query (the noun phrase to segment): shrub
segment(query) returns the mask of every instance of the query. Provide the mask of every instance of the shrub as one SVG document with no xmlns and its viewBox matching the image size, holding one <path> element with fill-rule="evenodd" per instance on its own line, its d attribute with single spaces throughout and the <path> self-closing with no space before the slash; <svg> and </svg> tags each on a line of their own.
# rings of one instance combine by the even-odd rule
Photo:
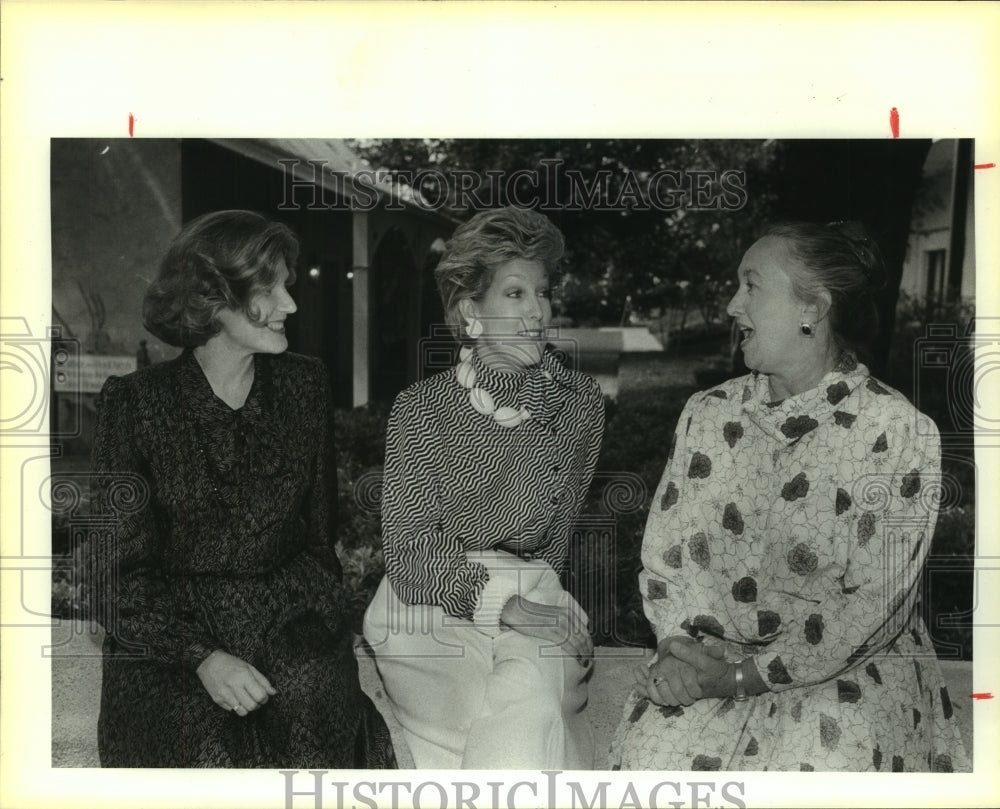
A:
<svg viewBox="0 0 1000 809">
<path fill-rule="evenodd" d="M 942 433 L 943 502 L 923 579 L 923 616 L 940 656 L 972 660 L 973 636 L 970 616 L 974 607 L 975 511 L 976 466 L 970 413 L 973 400 L 972 345 L 964 339 L 976 311 L 970 302 L 958 301 L 928 305 L 926 301 L 901 292 L 895 334 L 884 380 L 900 391 L 937 424 Z M 931 325 L 937 334 L 948 333 L 955 335 L 949 366 L 922 367 L 918 341 L 927 339 Z"/>
<path fill-rule="evenodd" d="M 974 571 L 975 557 L 975 509 L 971 506 L 957 506 L 940 514 L 921 584 L 921 614 L 939 656 L 945 659 L 971 660 L 973 652 L 973 633 L 971 615 L 975 605 Z"/>
<path fill-rule="evenodd" d="M 68 619 L 86 619 L 89 615 L 86 590 L 77 572 L 81 567 L 78 554 L 72 557 L 53 558 L 51 605 L 51 616 Z"/>
<path fill-rule="evenodd" d="M 696 390 L 695 386 L 680 387 L 659 385 L 647 379 L 647 384 L 639 389 L 623 390 L 615 403 L 608 400 L 604 438 L 595 476 L 584 507 L 583 515 L 603 515 L 614 521 L 610 536 L 586 536 L 583 546 L 574 549 L 569 582 L 571 591 L 591 617 L 595 642 L 600 645 L 653 645 L 654 639 L 643 612 L 637 581 L 641 566 L 641 545 L 650 502 L 663 471 L 676 423 L 687 399 Z M 643 488 L 641 506 L 611 515 L 605 502 L 606 488 L 618 481 L 632 480 L 631 475 L 637 476 Z"/>
<path fill-rule="evenodd" d="M 385 447 L 385 432 L 388 410 L 385 405 L 374 403 L 359 408 L 335 411 L 335 438 L 336 442 L 338 534 L 340 544 L 346 549 L 365 548 L 376 550 L 381 548 L 381 530 L 379 508 Z"/>
<path fill-rule="evenodd" d="M 385 430 L 389 407 L 378 402 L 353 409 L 335 411 L 335 427 L 338 499 L 338 551 L 343 567 L 345 588 L 348 593 L 350 620 L 356 632 L 360 632 L 363 614 L 374 595 L 384 571 L 381 542 L 380 502 L 385 448 Z"/>
<path fill-rule="evenodd" d="M 355 633 L 361 634 L 364 613 L 374 596 L 384 572 L 384 563 L 381 549 L 368 546 L 356 546 L 348 549 L 338 543 L 337 551 L 343 567 L 343 582 L 347 598 L 347 621 Z"/>
</svg>

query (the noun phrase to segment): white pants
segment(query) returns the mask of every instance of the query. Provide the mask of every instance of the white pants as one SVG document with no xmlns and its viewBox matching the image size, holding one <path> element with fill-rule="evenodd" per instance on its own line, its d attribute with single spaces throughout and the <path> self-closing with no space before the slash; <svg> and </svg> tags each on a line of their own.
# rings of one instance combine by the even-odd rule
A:
<svg viewBox="0 0 1000 809">
<path fill-rule="evenodd" d="M 509 629 L 492 638 L 467 621 L 449 616 L 438 606 L 403 604 L 385 577 L 365 615 L 364 634 L 375 654 L 378 669 L 397 718 L 403 728 L 417 769 L 591 769 L 593 765 L 593 733 L 583 713 L 587 697 L 587 669 L 556 645 Z M 484 552 L 474 556 L 489 568 L 494 563 L 508 572 L 512 565 L 518 568 L 519 594 L 530 601 L 569 607 L 586 626 L 584 610 L 562 588 L 554 571 L 542 561 L 526 562 L 503 552 Z"/>
</svg>

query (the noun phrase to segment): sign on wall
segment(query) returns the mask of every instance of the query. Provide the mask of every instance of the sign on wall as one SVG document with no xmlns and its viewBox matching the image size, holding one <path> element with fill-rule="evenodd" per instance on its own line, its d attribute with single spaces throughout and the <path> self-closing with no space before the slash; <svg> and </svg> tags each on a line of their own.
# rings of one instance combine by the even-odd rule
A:
<svg viewBox="0 0 1000 809">
<path fill-rule="evenodd" d="M 56 351 L 53 360 L 53 390 L 57 393 L 79 393 L 90 394 L 99 393 L 108 376 L 117 376 L 129 374 L 137 370 L 137 360 L 135 356 L 95 355 L 74 355 L 67 352 Z"/>
</svg>

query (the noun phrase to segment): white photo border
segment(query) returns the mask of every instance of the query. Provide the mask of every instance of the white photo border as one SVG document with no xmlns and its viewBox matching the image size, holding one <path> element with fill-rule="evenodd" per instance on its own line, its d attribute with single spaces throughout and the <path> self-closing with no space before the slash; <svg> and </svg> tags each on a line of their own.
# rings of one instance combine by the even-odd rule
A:
<svg viewBox="0 0 1000 809">
<path fill-rule="evenodd" d="M 1 55 L 0 309 L 5 317 L 24 317 L 33 334 L 43 334 L 50 321 L 49 144 L 52 137 L 126 136 L 132 119 L 135 137 L 604 137 L 695 138 L 890 137 L 889 112 L 898 109 L 902 137 L 975 137 L 975 164 L 1000 163 L 1000 53 L 1000 6 L 953 3 L 647 3 L 137 2 L 35 2 L 4 0 Z M 286 805 L 286 779 L 274 771 L 52 770 L 48 643 L 50 628 L 15 627 L 23 601 L 15 565 L 1 565 L 0 805 L 269 807 Z M 580 773 L 582 783 L 613 781 L 618 797 L 628 782 L 641 797 L 662 780 L 744 783 L 740 798 L 747 806 L 994 805 L 1000 794 L 994 767 L 1000 734 L 1000 684 L 990 628 L 978 628 L 974 688 L 997 696 L 976 704 L 976 772 L 971 775 L 868 775 L 725 773 Z M 999 256 L 1000 166 L 976 171 L 977 315 L 1000 318 L 994 269 Z M 3 561 L 15 558 L 22 524 L 47 525 L 47 513 L 21 513 L 18 470 L 27 455 L 47 452 L 47 439 L 34 448 L 4 446 L 0 479 Z M 400 773 L 328 773 L 328 781 L 546 782 L 540 773 Z M 1000 557 L 996 532 L 1000 500 L 977 497 L 979 557 Z M 996 449 L 977 448 L 980 495 L 996 488 Z M 1000 592 L 983 571 L 978 611 L 1000 617 Z M 512 798 L 514 806 L 545 802 L 526 788 Z M 438 806 L 438 793 L 428 790 L 423 805 Z M 332 787 L 321 805 L 336 806 Z M 345 806 L 366 805 L 345 793 Z M 308 796 L 292 805 L 313 806 Z"/>
</svg>

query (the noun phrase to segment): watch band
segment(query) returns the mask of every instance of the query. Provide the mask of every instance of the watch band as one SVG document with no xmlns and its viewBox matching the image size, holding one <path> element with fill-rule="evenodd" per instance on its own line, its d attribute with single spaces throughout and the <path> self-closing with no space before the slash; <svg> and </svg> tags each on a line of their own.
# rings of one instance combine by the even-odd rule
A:
<svg viewBox="0 0 1000 809">
<path fill-rule="evenodd" d="M 735 682 L 735 687 L 734 700 L 738 702 L 743 702 L 748 700 L 748 696 L 745 689 L 743 666 L 742 660 L 734 664 Z"/>
</svg>

